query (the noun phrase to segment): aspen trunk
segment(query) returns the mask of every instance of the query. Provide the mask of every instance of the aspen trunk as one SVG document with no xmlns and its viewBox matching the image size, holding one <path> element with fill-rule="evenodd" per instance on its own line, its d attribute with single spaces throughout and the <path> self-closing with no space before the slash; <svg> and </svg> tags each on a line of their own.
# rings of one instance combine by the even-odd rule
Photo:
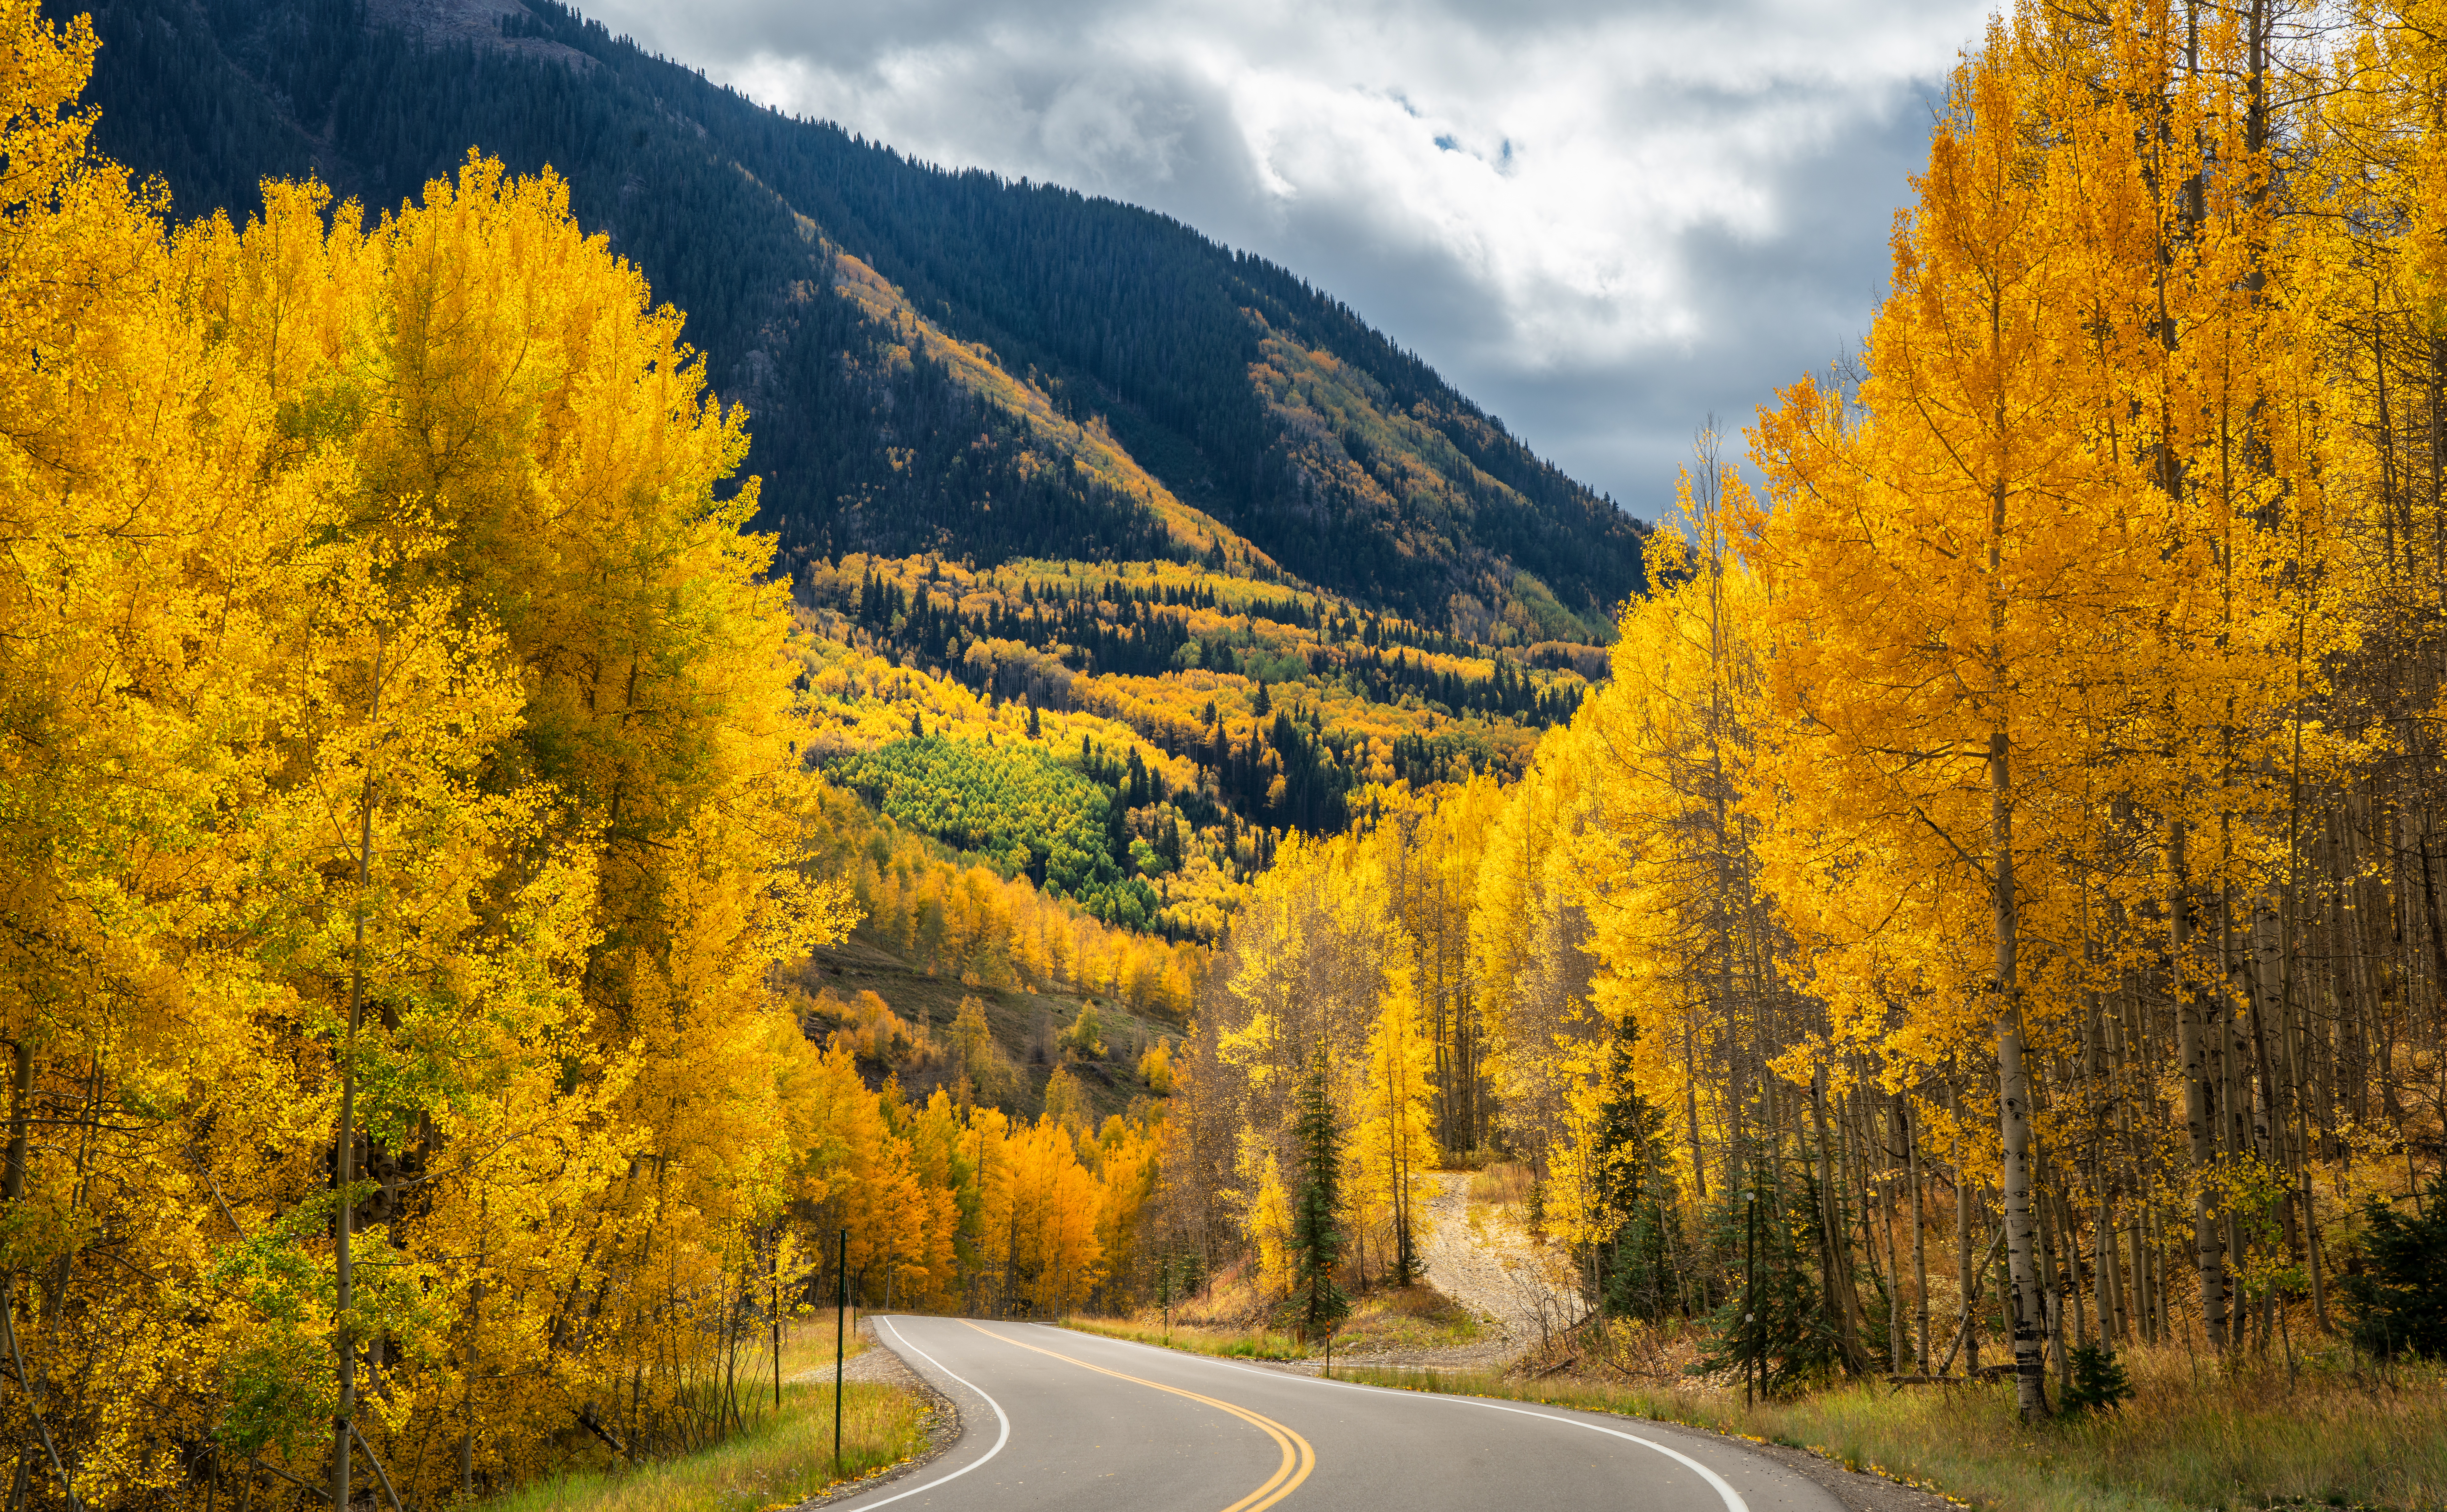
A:
<svg viewBox="0 0 2447 1512">
<path fill-rule="evenodd" d="M 2121 1269 L 2120 1247 L 2113 1225 L 2114 1216 L 2104 1181 L 2099 1181 L 2096 1200 L 2094 1272 L 2101 1345 L 2129 1338 L 2129 1321 L 2118 1295 Z"/>
<path fill-rule="evenodd" d="M 2216 1157 L 2219 1080 L 2215 1038 L 2224 1027 L 2207 1025 L 2197 991 L 2190 984 L 2191 922 L 2184 824 L 2179 821 L 2170 825 L 2168 914 L 2170 967 L 2177 1019 L 2178 1052 L 2182 1067 L 2191 1162 L 2196 1179 L 2205 1178 Z M 2194 1196 L 2194 1250 L 2205 1332 L 2212 1351 L 2224 1351 L 2227 1340 L 2225 1238 L 2215 1196 L 2204 1181 Z"/>
<path fill-rule="evenodd" d="M 1825 1074 L 1822 1067 L 1813 1076 L 1811 1088 L 1811 1107 L 1817 1146 L 1819 1229 L 1827 1298 L 1836 1313 L 1840 1347 L 1846 1369 L 1857 1374 L 1867 1368 L 1861 1342 L 1859 1304 L 1849 1263 L 1849 1226 L 1841 1220 L 1842 1188 L 1835 1152 L 1831 1140 L 1825 1095 Z"/>
<path fill-rule="evenodd" d="M 1915 1328 L 1918 1341 L 1918 1373 L 1928 1374 L 1931 1362 L 1923 1176 L 1920 1161 L 1918 1128 L 1912 1120 L 1909 1095 L 1906 1094 L 1901 1105 L 1901 1125 L 1904 1132 L 1910 1193 L 1910 1216 L 1914 1276 Z"/>
<path fill-rule="evenodd" d="M 1963 1318 L 1963 1353 L 1966 1376 L 1979 1373 L 1979 1331 L 1970 1308 L 1977 1290 L 1972 1251 L 1971 1196 L 1963 1168 L 1958 1134 L 1954 1162 L 1953 1181 L 1956 1204 L 1956 1238 L 1958 1281 Z M 1951 1086 L 1948 1089 L 1949 1110 L 1954 1113 L 1960 1129 L 1960 1102 Z"/>
<path fill-rule="evenodd" d="M 1685 1097 L 1695 1190 L 1698 1200 L 1704 1202 L 1707 1197 L 1707 1188 L 1697 1092 L 1698 1075 L 1696 1065 L 1696 1040 L 1697 1025 L 1687 1023 L 1685 1035 L 1686 1068 Z"/>
<path fill-rule="evenodd" d="M 2025 1422 L 2048 1415 L 2040 1332 L 2045 1314 L 2033 1201 L 2029 1079 L 2024 1064 L 2017 959 L 2019 915 L 2012 845 L 2010 757 L 2006 731 L 1998 728 L 1990 736 L 1991 804 L 1997 989 L 1996 1031 L 2000 1071 L 2001 1158 L 2006 1257 L 2012 1291 L 2009 1312 L 2013 1332 L 2018 1409 Z"/>
<path fill-rule="evenodd" d="M 1906 1372 L 1909 1350 L 1909 1332 L 1906 1320 L 1900 1252 L 1895 1220 L 1896 1207 L 1895 1175 L 1890 1161 L 1878 1181 L 1879 1200 L 1876 1205 L 1885 1244 L 1884 1279 L 1890 1373 L 1900 1375 Z M 1871 1210 L 1867 1184 L 1868 1157 L 1871 1145 L 1866 1126 L 1874 1122 L 1873 1105 L 1866 1087 L 1860 1095 L 1861 1117 L 1864 1124 L 1864 1198 L 1863 1210 L 1865 1229 L 1869 1222 Z M 1876 1234 L 1869 1235 L 1873 1255 L 1877 1244 Z M 1900 1116 L 1894 1121 L 1900 1128 Z"/>
<path fill-rule="evenodd" d="M 30 1041 L 21 1035 L 11 1046 L 10 1110 L 4 1176 L 0 1174 L 0 1212 L 14 1218 L 24 1198 L 28 1152 L 28 1120 L 34 1070 L 34 1054 Z M 0 1276 L 0 1307 L 13 1312 L 13 1272 Z M 27 1466 L 22 1455 L 11 1501 L 21 1501 Z M 0 1325 L 13 1327 L 12 1315 Z M 5 1390 L 0 1390 L 0 1404 L 5 1404 Z"/>
</svg>

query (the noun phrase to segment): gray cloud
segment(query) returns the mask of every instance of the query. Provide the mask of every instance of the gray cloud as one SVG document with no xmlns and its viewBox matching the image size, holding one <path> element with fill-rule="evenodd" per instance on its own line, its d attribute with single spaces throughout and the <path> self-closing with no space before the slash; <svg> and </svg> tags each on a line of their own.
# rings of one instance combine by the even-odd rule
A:
<svg viewBox="0 0 2447 1512">
<path fill-rule="evenodd" d="M 1988 9 L 1985 0 L 1753 0 L 1628 3 L 1342 0 L 594 0 L 591 15 L 767 103 L 838 123 L 924 159 L 1055 182 L 1144 204 L 1293 268 L 1427 359 L 1554 461 L 1647 518 L 1663 508 L 1692 432 L 1710 413 L 1735 430 L 1780 386 L 1851 348 L 1885 287 L 1887 229 L 1925 144 L 1928 103 Z"/>
</svg>

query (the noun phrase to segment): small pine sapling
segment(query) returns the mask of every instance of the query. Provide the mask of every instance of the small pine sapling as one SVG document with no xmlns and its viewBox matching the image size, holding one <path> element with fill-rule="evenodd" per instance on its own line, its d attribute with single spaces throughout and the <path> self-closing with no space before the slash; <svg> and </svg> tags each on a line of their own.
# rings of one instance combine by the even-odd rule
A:
<svg viewBox="0 0 2447 1512">
<path fill-rule="evenodd" d="M 2072 1383 L 2062 1394 L 2060 1408 L 2067 1416 L 2097 1411 L 2114 1411 L 2134 1393 L 2124 1368 L 2110 1349 L 2090 1343 L 2075 1347 L 2071 1358 Z"/>
<path fill-rule="evenodd" d="M 2366 1231 L 2361 1242 L 2362 1268 L 2344 1279 L 2355 1339 L 2362 1350 L 2385 1360 L 2406 1353 L 2435 1359 L 2447 1357 L 2447 1172 L 2433 1179 L 2427 1197 L 2408 1217 L 2374 1198 L 2365 1202 Z"/>
</svg>

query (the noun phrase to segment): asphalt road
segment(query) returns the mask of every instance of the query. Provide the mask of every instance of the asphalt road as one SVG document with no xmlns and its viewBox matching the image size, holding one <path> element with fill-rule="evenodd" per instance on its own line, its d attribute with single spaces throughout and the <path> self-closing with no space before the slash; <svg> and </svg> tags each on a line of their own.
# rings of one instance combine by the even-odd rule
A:
<svg viewBox="0 0 2447 1512">
<path fill-rule="evenodd" d="M 1370 1389 L 1028 1324 L 897 1315 L 876 1319 L 878 1338 L 958 1406 L 965 1432 L 952 1452 L 911 1476 L 839 1504 L 842 1508 L 999 1512 L 1261 1512 L 1274 1507 L 1357 1512 L 1545 1512 L 1548 1509 L 1601 1508 L 1643 1512 L 1844 1512 L 1826 1491 L 1766 1459 L 1722 1441 L 1651 1423 L 1544 1406 Z"/>
</svg>

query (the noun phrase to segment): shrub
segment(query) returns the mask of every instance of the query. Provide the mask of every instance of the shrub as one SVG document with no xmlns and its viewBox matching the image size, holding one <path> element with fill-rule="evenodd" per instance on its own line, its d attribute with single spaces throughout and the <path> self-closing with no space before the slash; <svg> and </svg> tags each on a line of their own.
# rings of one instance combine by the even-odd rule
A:
<svg viewBox="0 0 2447 1512">
<path fill-rule="evenodd" d="M 2071 1361 L 2072 1382 L 2062 1398 L 2062 1409 L 2071 1415 L 2115 1408 L 2134 1394 L 2125 1370 L 2111 1349 L 2086 1343 L 2074 1349 Z"/>
<path fill-rule="evenodd" d="M 1755 1296 L 1736 1286 L 1712 1318 L 1712 1333 L 1691 1373 L 1745 1375 L 1755 1367 L 1761 1387 L 1770 1398 L 1790 1397 L 1831 1382 L 1842 1367 L 1842 1342 L 1813 1256 L 1815 1201 L 1807 1181 L 1794 1192 L 1761 1181 L 1750 1189 L 1757 1210 Z M 1744 1268 L 1749 1216 L 1739 1191 L 1728 1191 L 1712 1212 L 1717 1249 Z"/>
<path fill-rule="evenodd" d="M 2362 1241 L 2363 1271 L 2346 1278 L 2344 1289 L 2353 1316 L 2355 1339 L 2365 1351 L 2387 1359 L 2405 1352 L 2431 1358 L 2447 1358 L 2447 1171 L 2431 1182 L 2427 1199 L 2409 1219 L 2373 1199 L 2365 1206 L 2370 1228 Z"/>
</svg>

